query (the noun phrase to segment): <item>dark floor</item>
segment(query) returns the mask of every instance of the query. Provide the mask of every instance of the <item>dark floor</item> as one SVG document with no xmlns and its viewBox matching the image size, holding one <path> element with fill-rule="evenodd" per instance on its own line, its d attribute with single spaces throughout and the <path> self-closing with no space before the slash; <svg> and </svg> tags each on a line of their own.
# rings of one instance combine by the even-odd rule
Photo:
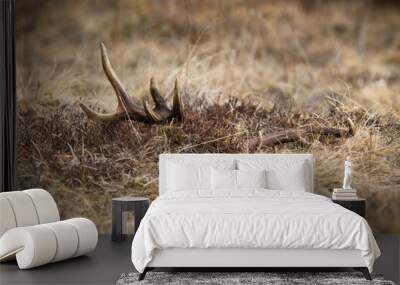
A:
<svg viewBox="0 0 400 285">
<path fill-rule="evenodd" d="M 131 244 L 130 240 L 118 243 L 112 242 L 110 236 L 100 236 L 96 250 L 87 256 L 83 256 L 27 270 L 19 270 L 15 262 L 0 264 L 0 285 L 19 284 L 99 284 L 115 284 L 122 273 L 135 271 L 130 259 Z"/>
<path fill-rule="evenodd" d="M 121 274 L 125 272 L 135 271 L 130 260 L 130 247 L 131 243 L 130 239 L 124 242 L 118 243 L 111 242 L 110 236 L 100 236 L 98 245 L 96 250 L 88 256 L 80 257 L 28 270 L 19 270 L 15 262 L 4 263 L 0 265 L 0 285 L 17 284 L 115 284 Z M 376 261 L 375 265 L 374 272 L 383 274 L 386 279 L 392 280 L 398 284 L 400 280 L 400 235 L 375 235 L 382 252 L 382 256 Z"/>
</svg>

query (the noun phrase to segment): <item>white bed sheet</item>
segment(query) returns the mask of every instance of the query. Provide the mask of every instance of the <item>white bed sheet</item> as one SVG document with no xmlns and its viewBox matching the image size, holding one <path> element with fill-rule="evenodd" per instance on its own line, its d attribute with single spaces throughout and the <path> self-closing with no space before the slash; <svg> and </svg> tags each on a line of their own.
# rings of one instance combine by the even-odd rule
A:
<svg viewBox="0 0 400 285">
<path fill-rule="evenodd" d="M 218 192 L 213 194 L 199 191 L 187 191 L 180 193 L 173 192 L 162 195 L 153 202 L 142 221 L 132 243 L 132 261 L 136 269 L 141 273 L 152 259 L 155 249 L 178 248 L 258 248 L 287 249 L 358 249 L 371 273 L 374 261 L 381 254 L 367 222 L 360 216 L 334 203 L 329 198 L 305 192 L 249 189 L 247 190 Z"/>
</svg>

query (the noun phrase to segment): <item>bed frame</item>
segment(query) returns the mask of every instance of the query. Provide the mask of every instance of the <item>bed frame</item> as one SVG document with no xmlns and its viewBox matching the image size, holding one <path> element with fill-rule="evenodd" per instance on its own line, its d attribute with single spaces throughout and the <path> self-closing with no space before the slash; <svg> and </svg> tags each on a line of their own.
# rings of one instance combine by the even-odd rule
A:
<svg viewBox="0 0 400 285">
<path fill-rule="evenodd" d="M 156 268 L 216 268 L 229 268 L 235 271 L 244 271 L 256 268 L 262 269 L 269 268 L 284 268 L 290 270 L 290 268 L 339 268 L 348 267 L 362 272 L 367 281 L 372 279 L 359 250 L 340 250 L 318 249 L 269 249 L 227 248 L 221 249 L 169 248 L 171 249 L 156 250 L 152 260 L 145 269 L 139 276 L 139 280 L 143 280 L 147 272 Z M 308 182 L 307 192 L 313 192 L 313 169 L 314 163 L 312 154 L 161 154 L 159 164 L 159 191 L 160 195 L 166 192 L 167 171 L 166 164 L 167 161 L 182 160 L 198 163 L 205 163 L 210 160 L 215 161 L 221 160 L 253 158 L 264 159 L 274 159 L 296 161 L 305 161 L 308 165 L 309 170 L 307 174 L 309 183 Z"/>
</svg>

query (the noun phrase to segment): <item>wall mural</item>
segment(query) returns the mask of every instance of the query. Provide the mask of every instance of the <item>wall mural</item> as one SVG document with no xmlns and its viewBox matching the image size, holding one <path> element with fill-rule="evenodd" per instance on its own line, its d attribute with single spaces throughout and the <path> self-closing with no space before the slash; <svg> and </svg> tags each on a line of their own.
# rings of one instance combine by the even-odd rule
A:
<svg viewBox="0 0 400 285">
<path fill-rule="evenodd" d="M 368 198 L 368 220 L 375 232 L 400 233 L 400 26 L 399 7 L 370 1 L 328 1 L 184 1 L 30 0 L 17 3 L 18 147 L 18 184 L 20 189 L 39 187 L 47 189 L 55 196 L 63 218 L 86 216 L 95 221 L 101 232 L 110 232 L 111 197 L 126 195 L 142 195 L 155 199 L 158 191 L 158 155 L 165 152 L 184 153 L 224 152 L 229 153 L 313 153 L 316 160 L 315 191 L 330 197 L 333 188 L 342 186 L 344 162 L 347 155 L 352 159 L 352 186 L 358 189 L 359 196 Z"/>
</svg>

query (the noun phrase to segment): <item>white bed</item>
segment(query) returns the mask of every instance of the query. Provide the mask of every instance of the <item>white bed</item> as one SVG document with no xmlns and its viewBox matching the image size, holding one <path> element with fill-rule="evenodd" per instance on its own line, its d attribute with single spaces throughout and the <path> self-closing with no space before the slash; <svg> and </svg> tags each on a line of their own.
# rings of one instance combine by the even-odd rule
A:
<svg viewBox="0 0 400 285">
<path fill-rule="evenodd" d="M 374 260 L 379 256 L 380 252 L 368 224 L 362 217 L 331 202 L 328 198 L 313 194 L 313 159 L 311 154 L 161 154 L 159 164 L 159 187 L 160 197 L 153 202 L 141 223 L 132 243 L 132 262 L 143 278 L 147 270 L 156 267 L 334 267 L 349 267 L 360 268 L 368 279 Z M 198 189 L 199 185 L 187 190 L 185 184 L 174 184 L 172 180 L 186 180 L 186 186 L 191 179 L 182 167 L 177 175 L 169 169 L 175 165 L 182 165 L 186 168 L 211 166 L 215 169 L 223 168 L 242 169 L 242 174 L 255 175 L 258 166 L 267 169 L 269 185 L 266 189 L 256 188 L 231 189 L 227 187 L 222 191 Z M 194 179 L 201 184 L 202 176 Z M 183 188 L 178 191 L 172 185 Z"/>
</svg>

